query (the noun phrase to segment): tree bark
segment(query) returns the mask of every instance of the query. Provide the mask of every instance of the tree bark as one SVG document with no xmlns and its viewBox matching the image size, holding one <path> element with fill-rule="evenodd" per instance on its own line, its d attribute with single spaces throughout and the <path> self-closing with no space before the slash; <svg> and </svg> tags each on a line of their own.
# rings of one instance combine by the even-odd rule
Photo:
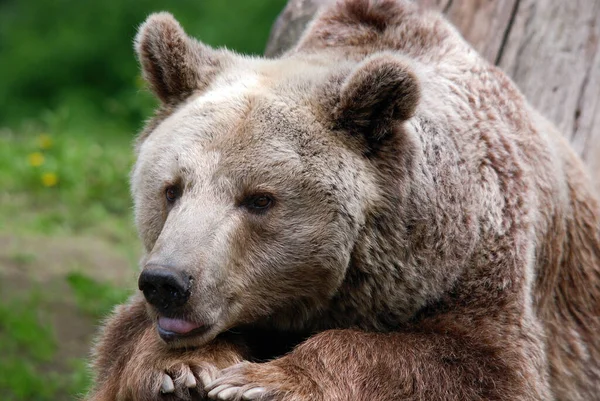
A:
<svg viewBox="0 0 600 401">
<path fill-rule="evenodd" d="M 445 14 L 464 36 L 487 60 L 503 69 L 514 81 L 532 105 L 557 125 L 589 167 L 597 189 L 600 189 L 600 0 L 460 0 L 415 0 L 421 5 L 438 10 Z M 295 44 L 307 24 L 318 9 L 333 0 L 289 0 L 287 5 L 274 24 L 265 54 L 269 57 L 277 56 Z"/>
</svg>

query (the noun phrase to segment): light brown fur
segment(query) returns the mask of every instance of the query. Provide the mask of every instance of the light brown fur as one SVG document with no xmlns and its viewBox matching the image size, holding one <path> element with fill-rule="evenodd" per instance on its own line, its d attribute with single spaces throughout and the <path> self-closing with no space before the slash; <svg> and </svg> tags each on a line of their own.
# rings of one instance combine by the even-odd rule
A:
<svg viewBox="0 0 600 401">
<path fill-rule="evenodd" d="M 225 399 L 239 399 L 248 389 L 261 387 L 264 400 L 600 400 L 600 262 L 600 208 L 584 167 L 555 128 L 533 110 L 506 76 L 475 53 L 442 17 L 401 1 L 344 0 L 317 16 L 295 48 L 277 60 L 254 59 L 211 49 L 188 38 L 174 20 L 164 13 L 149 18 L 138 34 L 137 49 L 147 79 L 163 103 L 162 113 L 139 138 L 137 163 L 131 176 L 137 224 L 148 253 L 141 264 L 166 265 L 195 277 L 191 298 L 176 316 L 205 323 L 210 329 L 201 336 L 164 345 L 153 330 L 159 313 L 138 298 L 117 311 L 107 324 L 96 350 L 97 385 L 91 400 L 163 399 L 158 390 L 164 373 L 176 379 L 175 398 L 201 398 L 220 385 L 230 386 Z M 244 205 L 249 193 L 274 193 L 276 202 L 265 214 L 250 213 Z M 181 184 L 182 196 L 173 206 L 164 202 L 164 186 Z M 196 375 L 198 387 L 189 390 L 177 380 L 188 367 Z M 268 346 L 277 339 L 284 347 Z"/>
</svg>

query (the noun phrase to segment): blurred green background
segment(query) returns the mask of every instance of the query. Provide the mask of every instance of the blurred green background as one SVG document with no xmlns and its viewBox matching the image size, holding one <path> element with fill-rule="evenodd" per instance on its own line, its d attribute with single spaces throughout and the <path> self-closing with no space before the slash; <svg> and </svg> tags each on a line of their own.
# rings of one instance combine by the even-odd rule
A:
<svg viewBox="0 0 600 401">
<path fill-rule="evenodd" d="M 286 0 L 179 0 L 175 1 L 135 0 L 78 1 L 74 0 L 0 0 L 0 400 L 60 400 L 75 399 L 85 392 L 90 380 L 86 365 L 91 343 L 103 316 L 133 292 L 140 248 L 132 220 L 131 202 L 128 190 L 128 173 L 133 161 L 131 142 L 156 104 L 141 79 L 132 48 L 136 28 L 150 12 L 164 10 L 172 12 L 189 34 L 215 46 L 223 46 L 245 53 L 262 54 L 271 25 Z"/>
</svg>

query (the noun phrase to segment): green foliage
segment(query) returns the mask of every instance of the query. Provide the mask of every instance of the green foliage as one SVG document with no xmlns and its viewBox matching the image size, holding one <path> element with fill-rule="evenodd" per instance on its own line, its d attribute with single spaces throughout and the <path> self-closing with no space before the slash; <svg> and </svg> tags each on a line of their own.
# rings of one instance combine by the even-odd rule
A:
<svg viewBox="0 0 600 401">
<path fill-rule="evenodd" d="M 0 5 L 0 202 L 0 241 L 7 236 L 28 238 L 49 235 L 68 241 L 75 236 L 87 236 L 109 244 L 119 254 L 135 260 L 139 246 L 133 225 L 128 176 L 133 160 L 131 143 L 134 135 L 156 104 L 140 77 L 132 46 L 137 27 L 151 12 L 165 10 L 172 12 L 188 33 L 213 46 L 224 46 L 242 53 L 262 53 L 271 24 L 284 5 L 286 0 L 180 0 L 173 2 L 154 0 L 113 0 L 99 1 L 55 0 L 1 0 Z M 92 279 L 83 265 L 75 273 L 47 273 L 67 291 L 54 292 L 34 271 L 32 281 L 39 280 L 41 285 L 16 289 L 17 297 L 0 293 L 0 399 L 10 401 L 71 399 L 85 392 L 89 385 L 84 352 L 77 358 L 63 360 L 64 345 L 59 341 L 56 315 L 61 315 L 63 328 L 69 329 L 69 318 L 53 308 L 58 299 L 61 305 L 70 305 L 69 313 L 77 315 L 77 324 L 88 321 L 85 344 L 78 344 L 84 349 L 90 349 L 89 337 L 100 318 L 125 299 L 130 290 Z M 43 262 L 36 249 L 8 249 L 6 264 L 18 269 Z M 12 279 L 0 264 L 0 284 L 12 288 Z"/>
<path fill-rule="evenodd" d="M 70 360 L 70 375 L 67 376 L 65 390 L 71 396 L 68 398 L 72 399 L 76 396 L 76 399 L 80 399 L 84 396 L 91 385 L 91 379 L 87 362 L 84 358 Z"/>
<path fill-rule="evenodd" d="M 47 400 L 70 399 L 74 396 L 84 394 L 90 383 L 86 360 L 82 357 L 64 361 L 56 360 L 58 345 L 50 317 L 54 313 L 48 306 L 54 301 L 53 294 L 43 292 L 36 287 L 32 292 L 12 299 L 8 302 L 0 304 L 0 380 L 0 392 L 3 400 Z M 97 321 L 108 314 L 115 305 L 125 300 L 130 291 L 105 283 L 96 281 L 83 273 L 77 272 L 68 275 L 66 279 L 74 295 L 76 308 L 83 313 L 90 315 Z M 56 369 L 58 365 L 62 365 L 60 371 Z M 64 368 L 68 369 L 68 374 L 64 373 Z M 63 303 L 66 298 L 64 294 L 62 298 Z"/>
<path fill-rule="evenodd" d="M 29 230 L 48 234 L 80 232 L 96 228 L 99 223 L 111 221 L 113 235 L 122 238 L 117 233 L 122 232 L 125 226 L 130 227 L 125 236 L 133 236 L 131 213 L 131 204 L 128 187 L 128 173 L 133 160 L 130 144 L 128 138 L 101 138 L 98 134 L 78 135 L 62 124 L 65 118 L 47 112 L 48 123 L 44 127 L 16 133 L 8 129 L 0 131 L 0 180 L 4 191 L 2 195 L 4 207 L 0 211 L 0 219 L 8 228 L 18 231 Z M 24 206 L 28 213 L 23 213 Z"/>
<path fill-rule="evenodd" d="M 114 306 L 125 301 L 130 294 L 130 291 L 122 288 L 118 288 L 106 283 L 99 282 L 80 272 L 73 272 L 67 276 L 67 281 L 74 293 L 79 307 L 85 312 L 98 319 L 105 317 L 110 313 Z"/>
<path fill-rule="evenodd" d="M 285 0 L 182 0 L 171 2 L 154 0 L 90 1 L 64 0 L 4 0 L 0 6 L 0 76 L 4 78 L 0 90 L 0 121 L 5 121 L 12 125 L 17 124 L 24 118 L 36 118 L 41 110 L 55 110 L 66 105 L 78 116 L 78 122 L 108 118 L 129 129 L 135 130 L 146 115 L 152 103 L 147 96 L 140 97 L 137 82 L 138 68 L 133 54 L 132 41 L 137 27 L 149 13 L 166 9 L 178 18 L 188 33 L 211 45 L 224 46 L 245 53 L 262 53 L 268 34 L 270 25 L 285 3 Z"/>
<path fill-rule="evenodd" d="M 21 359 L 23 357 L 12 355 L 5 356 L 0 368 L 0 390 L 3 394 L 3 400 L 11 401 L 24 400 L 35 400 L 39 401 L 54 400 L 58 389 L 57 382 L 51 380 L 45 375 L 41 374 L 35 363 Z"/>
<path fill-rule="evenodd" d="M 40 300 L 39 294 L 34 293 L 25 299 L 16 299 L 7 304 L 0 304 L 0 354 L 4 354 L 18 351 L 22 355 L 42 362 L 46 362 L 50 360 L 55 349 L 55 345 L 52 333 L 48 328 L 41 323 L 42 319 L 39 315 L 38 307 Z M 0 374 L 0 378 L 4 376 Z"/>
<path fill-rule="evenodd" d="M 43 366 L 52 360 L 56 347 L 53 334 L 47 323 L 40 316 L 40 294 L 33 293 L 24 299 L 15 299 L 6 304 L 0 304 L 0 353 L 2 357 L 2 363 L 0 363 L 0 392 L 6 400 L 36 399 L 41 400 L 51 400 L 57 389 L 54 382 L 47 383 L 42 370 Z"/>
</svg>

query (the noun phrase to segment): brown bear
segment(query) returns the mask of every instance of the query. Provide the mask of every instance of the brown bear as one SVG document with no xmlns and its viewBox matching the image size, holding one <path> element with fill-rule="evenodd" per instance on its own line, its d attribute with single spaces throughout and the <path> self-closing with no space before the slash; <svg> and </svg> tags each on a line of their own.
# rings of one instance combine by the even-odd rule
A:
<svg viewBox="0 0 600 401">
<path fill-rule="evenodd" d="M 561 135 L 528 104 L 512 82 L 499 70 L 482 59 L 441 16 L 401 0 L 343 0 L 319 13 L 294 48 L 276 60 L 242 56 L 229 51 L 213 49 L 188 37 L 169 13 L 154 14 L 141 26 L 135 44 L 145 78 L 162 104 L 137 140 L 137 160 L 131 176 L 137 226 L 146 250 L 139 279 L 140 293 L 110 316 L 95 349 L 94 366 L 97 379 L 90 400 L 247 399 L 290 401 L 353 400 L 600 400 L 600 207 L 583 166 Z"/>
</svg>

